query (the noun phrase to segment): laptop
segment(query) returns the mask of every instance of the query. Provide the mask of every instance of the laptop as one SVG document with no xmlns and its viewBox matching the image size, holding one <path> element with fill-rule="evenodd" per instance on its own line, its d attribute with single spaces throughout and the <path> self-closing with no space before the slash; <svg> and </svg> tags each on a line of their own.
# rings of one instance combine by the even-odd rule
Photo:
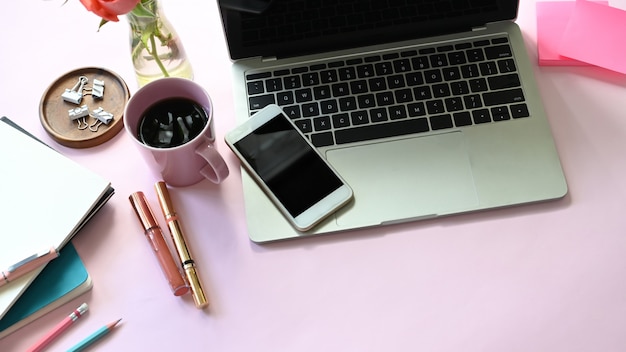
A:
<svg viewBox="0 0 626 352">
<path fill-rule="evenodd" d="M 233 66 L 236 121 L 243 121 L 268 104 L 277 103 L 354 189 L 354 200 L 309 232 L 301 233 L 292 228 L 249 176 L 242 172 L 246 217 L 251 241 L 260 243 L 419 220 L 562 198 L 567 192 L 567 185 L 519 27 L 515 23 L 518 7 L 518 0 L 273 0 L 219 0 L 224 32 Z"/>
</svg>

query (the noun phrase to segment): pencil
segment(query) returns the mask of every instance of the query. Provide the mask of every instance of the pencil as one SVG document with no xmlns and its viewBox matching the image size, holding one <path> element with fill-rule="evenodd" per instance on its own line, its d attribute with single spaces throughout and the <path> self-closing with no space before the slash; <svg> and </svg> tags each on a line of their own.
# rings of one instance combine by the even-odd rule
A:
<svg viewBox="0 0 626 352">
<path fill-rule="evenodd" d="M 36 352 L 41 351 L 45 348 L 56 338 L 60 335 L 66 330 L 83 315 L 85 314 L 88 309 L 88 305 L 85 303 L 83 303 L 75 310 L 61 321 L 34 345 L 26 351 L 31 352 Z"/>
<path fill-rule="evenodd" d="M 68 350 L 68 352 L 76 352 L 81 351 L 87 347 L 94 343 L 104 336 L 111 332 L 114 327 L 122 320 L 120 318 L 116 321 L 108 324 L 102 327 L 80 342 Z"/>
</svg>

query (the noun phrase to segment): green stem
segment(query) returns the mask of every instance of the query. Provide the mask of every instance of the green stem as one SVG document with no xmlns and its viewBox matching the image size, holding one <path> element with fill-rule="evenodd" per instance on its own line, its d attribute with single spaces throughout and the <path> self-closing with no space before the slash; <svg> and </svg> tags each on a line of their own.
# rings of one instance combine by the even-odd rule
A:
<svg viewBox="0 0 626 352">
<path fill-rule="evenodd" d="M 150 44 L 152 47 L 152 52 L 147 48 L 146 47 L 147 50 L 152 56 L 162 72 L 164 76 L 165 77 L 169 77 L 169 74 L 166 69 L 159 57 L 157 48 L 156 47 L 156 43 L 154 38 L 154 34 L 153 32 L 150 36 Z"/>
</svg>

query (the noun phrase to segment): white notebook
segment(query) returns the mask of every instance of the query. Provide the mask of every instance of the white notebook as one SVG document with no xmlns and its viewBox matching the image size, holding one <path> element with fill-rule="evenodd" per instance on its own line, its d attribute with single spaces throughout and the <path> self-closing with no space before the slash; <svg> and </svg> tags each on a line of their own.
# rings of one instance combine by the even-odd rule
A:
<svg viewBox="0 0 626 352">
<path fill-rule="evenodd" d="M 31 255 L 53 247 L 59 250 L 68 242 L 85 223 L 114 193 L 109 181 L 78 164 L 29 135 L 5 118 L 0 121 L 0 212 L 3 224 L 0 234 L 0 270 L 5 270 L 11 265 Z M 4 315 L 40 272 L 41 268 L 1 287 L 0 288 L 0 319 Z"/>
</svg>

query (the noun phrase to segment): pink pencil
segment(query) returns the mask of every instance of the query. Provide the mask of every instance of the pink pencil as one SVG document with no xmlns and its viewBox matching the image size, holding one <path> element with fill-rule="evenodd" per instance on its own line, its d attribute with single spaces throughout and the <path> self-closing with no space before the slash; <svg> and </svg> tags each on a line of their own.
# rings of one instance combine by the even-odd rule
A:
<svg viewBox="0 0 626 352">
<path fill-rule="evenodd" d="M 75 310 L 69 315 L 60 322 L 48 333 L 27 351 L 30 352 L 36 352 L 41 351 L 45 348 L 56 338 L 62 333 L 66 330 L 88 310 L 88 305 L 85 303 L 83 303 Z"/>
</svg>

